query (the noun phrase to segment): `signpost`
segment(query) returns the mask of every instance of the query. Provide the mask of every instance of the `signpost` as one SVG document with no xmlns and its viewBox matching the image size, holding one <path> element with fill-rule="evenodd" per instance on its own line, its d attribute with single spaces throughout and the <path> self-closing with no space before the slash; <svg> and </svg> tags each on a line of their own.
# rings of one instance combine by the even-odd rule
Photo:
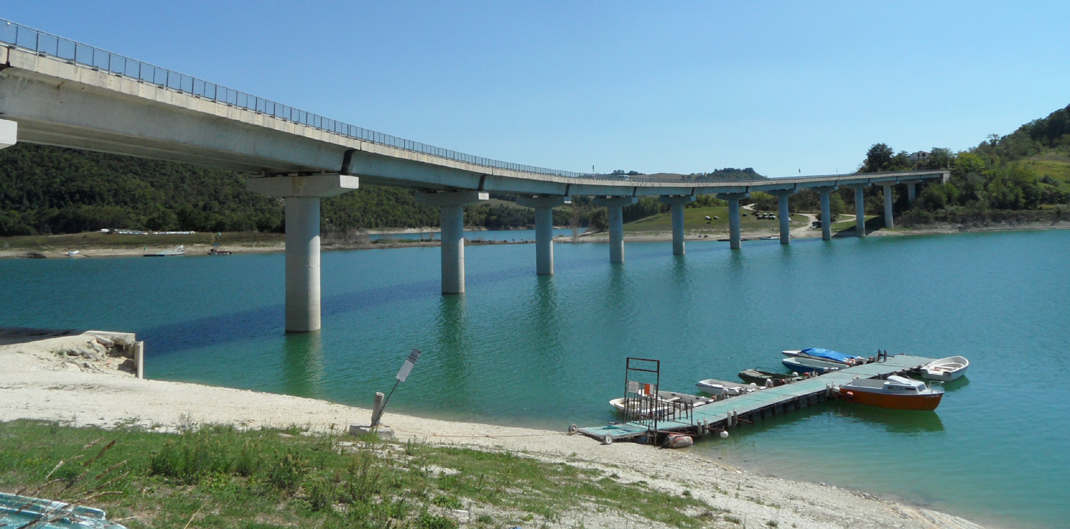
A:
<svg viewBox="0 0 1070 529">
<path fill-rule="evenodd" d="M 377 393 L 373 413 L 371 424 L 373 428 L 378 426 L 381 417 L 390 398 L 400 383 L 405 381 L 421 354 L 422 353 L 414 347 L 396 376 L 396 382 L 388 396 L 380 403 L 382 393 Z"/>
</svg>

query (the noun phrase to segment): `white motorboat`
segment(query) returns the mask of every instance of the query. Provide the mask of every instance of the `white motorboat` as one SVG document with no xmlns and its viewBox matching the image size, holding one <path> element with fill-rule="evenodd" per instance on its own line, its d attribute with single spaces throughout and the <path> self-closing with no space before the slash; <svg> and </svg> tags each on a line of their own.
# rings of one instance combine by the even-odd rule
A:
<svg viewBox="0 0 1070 529">
<path fill-rule="evenodd" d="M 184 245 L 180 245 L 171 250 L 164 250 L 156 253 L 144 254 L 145 257 L 158 257 L 177 256 L 181 256 L 185 254 Z"/>
<path fill-rule="evenodd" d="M 753 383 L 747 384 L 711 379 L 705 379 L 697 382 L 696 386 L 700 392 L 706 393 L 718 397 L 730 397 L 761 390 L 763 388 Z"/>
<path fill-rule="evenodd" d="M 956 380 L 964 375 L 969 365 L 969 361 L 965 357 L 959 356 L 953 356 L 936 360 L 920 368 L 922 378 L 930 380 L 951 381 Z"/>
</svg>

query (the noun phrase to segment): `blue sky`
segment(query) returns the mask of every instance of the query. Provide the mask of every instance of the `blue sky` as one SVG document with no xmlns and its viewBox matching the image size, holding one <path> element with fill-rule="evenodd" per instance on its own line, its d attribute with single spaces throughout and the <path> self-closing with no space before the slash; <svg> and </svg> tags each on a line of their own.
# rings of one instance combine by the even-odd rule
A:
<svg viewBox="0 0 1070 529">
<path fill-rule="evenodd" d="M 871 145 L 880 141 L 909 152 L 939 146 L 961 151 L 1070 104 L 1070 2 L 745 2 L 534 2 L 181 1 L 102 1 L 0 0 L 0 17 L 356 125 L 442 147 L 502 160 L 575 171 L 701 172 L 724 167 L 752 167 L 767 176 L 855 171 Z"/>
</svg>

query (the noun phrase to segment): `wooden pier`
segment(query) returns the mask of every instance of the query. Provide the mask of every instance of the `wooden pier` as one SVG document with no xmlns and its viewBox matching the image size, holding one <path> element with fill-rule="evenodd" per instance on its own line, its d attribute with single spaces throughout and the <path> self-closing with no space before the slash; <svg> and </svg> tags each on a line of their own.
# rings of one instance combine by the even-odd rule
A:
<svg viewBox="0 0 1070 529">
<path fill-rule="evenodd" d="M 729 398 L 694 408 L 689 422 L 666 420 L 659 420 L 653 427 L 653 421 L 627 422 L 598 427 L 577 428 L 578 432 L 606 443 L 618 440 L 655 437 L 659 434 L 678 432 L 699 436 L 724 431 L 743 423 L 751 424 L 832 399 L 832 386 L 839 386 L 857 378 L 885 378 L 890 375 L 910 373 L 935 359 L 908 355 L 896 355 L 880 361 L 847 368 L 791 383 Z"/>
</svg>

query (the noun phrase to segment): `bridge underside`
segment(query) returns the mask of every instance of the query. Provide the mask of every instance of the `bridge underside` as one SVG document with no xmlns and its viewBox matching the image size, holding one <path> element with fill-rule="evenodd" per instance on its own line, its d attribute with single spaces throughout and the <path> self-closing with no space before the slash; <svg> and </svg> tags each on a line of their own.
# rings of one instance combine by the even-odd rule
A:
<svg viewBox="0 0 1070 529">
<path fill-rule="evenodd" d="M 224 168 L 252 174 L 249 189 L 286 199 L 287 253 L 287 330 L 303 332 L 319 329 L 319 198 L 356 189 L 356 175 L 363 183 L 420 189 L 420 202 L 441 208 L 443 217 L 443 293 L 464 293 L 463 205 L 486 199 L 486 191 L 519 195 L 518 202 L 537 209 L 537 274 L 553 274 L 552 208 L 565 202 L 567 196 L 594 196 L 610 210 L 611 262 L 624 263 L 622 208 L 642 196 L 657 196 L 673 207 L 674 253 L 683 254 L 683 204 L 701 194 L 718 193 L 731 200 L 732 248 L 739 248 L 739 199 L 759 190 L 777 193 L 781 200 L 782 231 L 786 231 L 787 195 L 804 188 L 821 186 L 823 213 L 828 219 L 828 191 L 840 186 L 885 185 L 887 197 L 891 184 L 906 183 L 912 201 L 915 183 L 928 179 L 947 179 L 948 171 L 936 171 L 739 181 L 622 179 L 558 172 L 482 159 L 426 146 L 421 151 L 405 140 L 387 144 L 365 140 L 383 136 L 342 134 L 337 130 L 354 130 L 333 121 L 329 131 L 299 117 L 300 123 L 248 108 L 81 64 L 0 44 L 0 126 L 0 148 L 4 143 L 4 132 L 20 141 Z"/>
</svg>

